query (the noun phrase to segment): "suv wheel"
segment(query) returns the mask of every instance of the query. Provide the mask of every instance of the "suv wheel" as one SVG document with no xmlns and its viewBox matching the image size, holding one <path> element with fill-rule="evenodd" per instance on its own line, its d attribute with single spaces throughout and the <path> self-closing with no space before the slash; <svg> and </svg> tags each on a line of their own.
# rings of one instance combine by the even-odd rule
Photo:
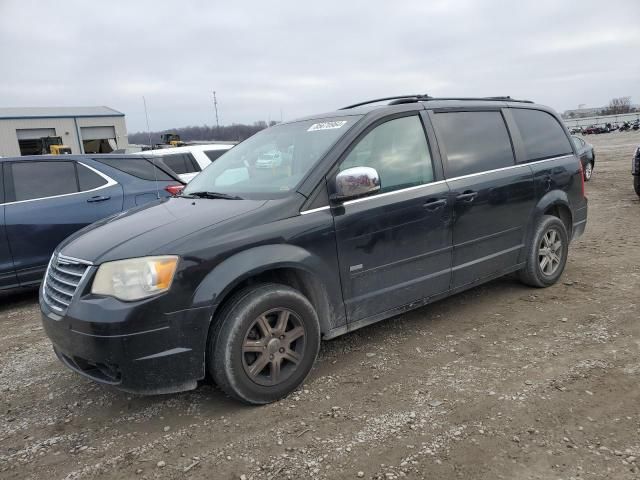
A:
<svg viewBox="0 0 640 480">
<path fill-rule="evenodd" d="M 634 186 L 634 189 L 637 195 L 640 197 L 640 175 L 636 175 L 632 178 L 634 178 L 633 182 Z"/>
<path fill-rule="evenodd" d="M 593 173 L 593 163 L 588 161 L 584 168 L 584 180 L 588 182 L 591 178 Z"/>
<path fill-rule="evenodd" d="M 308 299 L 297 290 L 280 284 L 264 284 L 243 289 L 231 299 L 222 310 L 218 324 L 212 331 L 209 343 L 208 369 L 215 382 L 229 396 L 250 404 L 266 404 L 286 396 L 302 383 L 310 371 L 319 351 L 320 332 L 317 314 Z"/>
<path fill-rule="evenodd" d="M 520 278 L 525 284 L 536 287 L 545 287 L 555 284 L 562 274 L 566 264 L 569 244 L 567 231 L 563 222 L 555 216 L 544 215 L 536 227 L 527 248 L 526 263 L 525 267 L 519 272 Z"/>
</svg>

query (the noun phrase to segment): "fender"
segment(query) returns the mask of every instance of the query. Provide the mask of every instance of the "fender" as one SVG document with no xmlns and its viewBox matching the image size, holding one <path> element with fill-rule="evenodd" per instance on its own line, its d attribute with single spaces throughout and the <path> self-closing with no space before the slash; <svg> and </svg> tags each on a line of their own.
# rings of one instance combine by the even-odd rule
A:
<svg viewBox="0 0 640 480">
<path fill-rule="evenodd" d="M 571 230 L 573 223 L 573 212 L 566 192 L 558 189 L 550 191 L 541 198 L 535 206 L 532 213 L 531 220 L 527 226 L 525 242 L 526 240 L 527 242 L 535 226 L 539 220 L 550 207 L 559 206 L 565 207 L 568 211 L 570 216 L 569 230 L 567 233 L 571 239 Z"/>
<path fill-rule="evenodd" d="M 335 282 L 337 272 L 332 272 L 320 258 L 303 248 L 288 244 L 273 244 L 254 247 L 238 253 L 224 260 L 205 277 L 196 289 L 193 299 L 193 306 L 206 305 L 212 307 L 213 315 L 230 292 L 243 281 L 264 272 L 280 268 L 291 268 L 305 274 L 311 285 L 309 295 L 315 297 L 310 299 L 316 306 L 321 328 L 323 334 L 336 327 L 342 325 L 347 321 L 339 282 Z"/>
</svg>

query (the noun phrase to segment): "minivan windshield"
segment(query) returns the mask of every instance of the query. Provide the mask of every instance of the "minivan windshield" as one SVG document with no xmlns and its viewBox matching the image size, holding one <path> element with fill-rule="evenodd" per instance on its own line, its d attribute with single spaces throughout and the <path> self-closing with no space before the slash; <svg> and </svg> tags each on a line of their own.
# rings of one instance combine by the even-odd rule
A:
<svg viewBox="0 0 640 480">
<path fill-rule="evenodd" d="M 282 197 L 292 191 L 330 148 L 362 116 L 342 116 L 336 117 L 302 121 L 278 125 L 261 131 L 228 151 L 210 165 L 191 181 L 183 191 L 183 195 L 188 196 L 204 193 L 230 195 L 237 197 L 253 199 L 268 199 Z M 215 198 L 205 194 L 204 198 Z"/>
</svg>

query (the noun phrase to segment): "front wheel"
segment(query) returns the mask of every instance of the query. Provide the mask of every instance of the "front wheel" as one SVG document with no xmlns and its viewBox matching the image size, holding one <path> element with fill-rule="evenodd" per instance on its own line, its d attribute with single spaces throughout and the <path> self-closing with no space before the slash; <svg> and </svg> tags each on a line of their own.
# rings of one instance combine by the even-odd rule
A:
<svg viewBox="0 0 640 480">
<path fill-rule="evenodd" d="M 289 394 L 302 383 L 310 371 L 318 354 L 320 341 L 320 332 L 317 314 L 308 299 L 298 291 L 285 285 L 269 283 L 246 288 L 233 296 L 220 313 L 219 324 L 212 330 L 209 345 L 208 369 L 215 382 L 226 394 L 245 403 L 257 405 L 273 402 Z"/>
<path fill-rule="evenodd" d="M 640 198 L 640 176 L 638 175 L 636 175 L 632 178 L 634 178 L 633 183 L 635 192 Z"/>
<path fill-rule="evenodd" d="M 588 182 L 591 178 L 593 173 L 593 163 L 589 161 L 587 163 L 584 168 L 584 180 Z"/>
<path fill-rule="evenodd" d="M 555 284 L 562 274 L 567 260 L 569 240 L 567 230 L 564 224 L 558 217 L 546 215 L 541 218 L 527 246 L 526 265 L 519 273 L 520 278 L 525 284 L 536 287 L 547 287 Z"/>
</svg>

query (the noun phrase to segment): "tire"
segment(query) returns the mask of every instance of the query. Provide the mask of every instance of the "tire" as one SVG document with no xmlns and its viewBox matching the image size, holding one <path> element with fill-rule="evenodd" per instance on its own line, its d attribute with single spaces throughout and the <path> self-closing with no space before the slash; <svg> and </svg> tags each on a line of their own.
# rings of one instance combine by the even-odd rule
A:
<svg viewBox="0 0 640 480">
<path fill-rule="evenodd" d="M 234 295 L 221 311 L 218 324 L 210 333 L 208 359 L 209 374 L 223 391 L 231 397 L 248 404 L 259 405 L 276 401 L 296 389 L 308 375 L 318 354 L 320 343 L 320 330 L 317 314 L 308 299 L 299 291 L 281 284 L 269 283 L 246 288 Z"/>
<path fill-rule="evenodd" d="M 519 273 L 520 280 L 527 285 L 540 288 L 548 287 L 556 283 L 562 274 L 567 260 L 569 239 L 565 225 L 558 217 L 545 215 L 540 220 L 534 230 L 527 247 L 526 260 L 526 265 Z M 561 245 L 556 245 L 559 240 Z M 547 262 L 543 263 L 546 257 Z M 551 251 L 547 245 L 550 245 Z"/>
<path fill-rule="evenodd" d="M 640 197 L 640 176 L 636 175 L 633 177 L 633 181 L 634 189 L 637 195 Z"/>
<path fill-rule="evenodd" d="M 589 161 L 585 166 L 583 176 L 584 174 L 584 179 L 587 183 L 592 177 L 593 171 L 593 162 Z"/>
</svg>

